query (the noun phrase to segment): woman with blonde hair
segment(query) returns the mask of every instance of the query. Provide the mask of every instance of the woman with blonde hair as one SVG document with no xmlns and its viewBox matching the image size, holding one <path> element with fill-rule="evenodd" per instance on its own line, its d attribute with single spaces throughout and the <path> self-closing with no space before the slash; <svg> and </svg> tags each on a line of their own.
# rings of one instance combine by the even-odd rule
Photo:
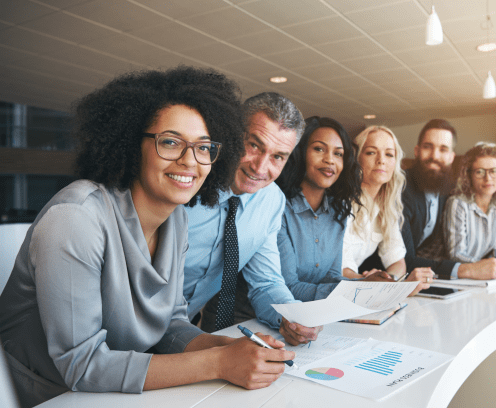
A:
<svg viewBox="0 0 496 408">
<path fill-rule="evenodd" d="M 388 128 L 381 126 L 370 126 L 359 134 L 355 140 L 358 150 L 358 161 L 362 169 L 362 195 L 360 199 L 363 207 L 353 204 L 354 220 L 347 224 L 344 240 L 342 269 L 344 277 L 353 278 L 360 278 L 378 270 L 372 269 L 359 275 L 359 266 L 378 249 L 378 254 L 387 272 L 396 279 L 400 277 L 406 273 L 406 266 L 404 258 L 406 251 L 401 234 L 401 228 L 403 221 L 401 195 L 405 182 L 405 175 L 400 166 L 403 156 L 403 152 L 394 133 Z M 416 280 L 421 281 L 418 290 L 427 288 L 433 277 L 433 273 L 430 268 L 416 268 L 408 278 L 409 282 Z"/>
<path fill-rule="evenodd" d="M 465 154 L 462 165 L 462 169 L 453 196 L 449 198 L 445 206 L 444 219 L 444 234 L 449 258 L 457 262 L 476 262 L 484 258 L 495 256 L 496 242 L 496 145 L 493 143 L 479 142 Z"/>
</svg>

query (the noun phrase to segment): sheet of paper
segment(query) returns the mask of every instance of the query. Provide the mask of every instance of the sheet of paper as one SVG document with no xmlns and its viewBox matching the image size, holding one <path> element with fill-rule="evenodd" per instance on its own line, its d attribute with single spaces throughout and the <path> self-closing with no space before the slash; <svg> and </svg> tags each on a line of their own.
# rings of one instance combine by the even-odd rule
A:
<svg viewBox="0 0 496 408">
<path fill-rule="evenodd" d="M 448 287 L 450 288 L 463 286 L 461 287 L 496 287 L 496 280 L 481 280 L 463 279 L 459 279 L 445 280 L 437 279 L 430 285 L 437 287 Z"/>
<path fill-rule="evenodd" d="M 313 327 L 356 317 L 391 308 L 405 299 L 416 287 L 417 282 L 394 283 L 382 282 L 352 281 L 341 281 L 326 299 L 308 302 L 284 304 L 272 304 L 276 311 L 285 317 L 288 321 L 298 323 L 308 327 Z"/>
<path fill-rule="evenodd" d="M 383 310 L 392 308 L 406 299 L 406 298 L 417 286 L 418 282 L 379 282 L 357 281 L 341 281 L 339 285 L 332 291 L 328 297 L 342 296 L 346 299 L 360 306 L 376 310 Z"/>
<path fill-rule="evenodd" d="M 371 313 L 375 311 L 358 305 L 345 299 L 340 295 L 335 297 L 314 301 L 298 303 L 278 304 L 272 304 L 276 311 L 285 317 L 288 321 L 298 323 L 308 327 L 314 327 L 354 317 Z"/>
<path fill-rule="evenodd" d="M 389 396 L 403 387 L 417 380 L 429 372 L 453 359 L 453 356 L 390 342 L 386 342 L 370 339 L 355 346 L 287 372 L 287 374 L 315 382 L 328 387 L 376 400 L 380 400 Z"/>
<path fill-rule="evenodd" d="M 286 343 L 285 349 L 296 352 L 296 355 L 294 361 L 299 367 L 319 360 L 340 351 L 350 348 L 369 340 L 365 339 L 342 336 L 331 335 L 324 332 L 320 332 L 317 340 L 309 342 L 308 344 L 301 344 L 296 346 L 292 346 Z M 285 342 L 283 336 L 279 334 L 275 338 L 284 342 Z M 286 372 L 291 370 L 294 368 L 286 367 Z"/>
</svg>

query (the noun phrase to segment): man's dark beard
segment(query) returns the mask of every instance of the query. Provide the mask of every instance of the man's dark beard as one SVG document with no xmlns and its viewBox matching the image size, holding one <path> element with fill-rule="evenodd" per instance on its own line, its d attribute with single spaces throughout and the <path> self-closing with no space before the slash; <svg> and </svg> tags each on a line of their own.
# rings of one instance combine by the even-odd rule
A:
<svg viewBox="0 0 496 408">
<path fill-rule="evenodd" d="M 418 189 L 421 191 L 438 192 L 442 194 L 446 194 L 449 193 L 453 186 L 453 181 L 451 165 L 445 166 L 440 163 L 433 160 L 429 160 L 425 164 L 418 159 L 416 159 L 412 168 L 413 176 Z M 428 168 L 425 166 L 433 162 L 440 166 L 440 170 L 434 170 Z"/>
</svg>

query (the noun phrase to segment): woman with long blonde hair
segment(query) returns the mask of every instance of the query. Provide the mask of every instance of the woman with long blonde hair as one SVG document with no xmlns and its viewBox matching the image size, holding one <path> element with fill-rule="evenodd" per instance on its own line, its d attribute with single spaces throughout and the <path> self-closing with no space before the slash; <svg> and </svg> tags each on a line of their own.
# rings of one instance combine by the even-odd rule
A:
<svg viewBox="0 0 496 408">
<path fill-rule="evenodd" d="M 359 275 L 359 268 L 363 262 L 378 249 L 379 256 L 386 271 L 396 279 L 406 273 L 406 264 L 404 258 L 406 251 L 401 234 L 401 227 L 403 222 L 401 194 L 405 184 L 405 175 L 400 166 L 403 156 L 403 152 L 394 133 L 389 129 L 383 126 L 370 126 L 359 134 L 355 140 L 358 150 L 358 160 L 362 170 L 362 195 L 360 199 L 363 206 L 353 205 L 354 221 L 348 222 L 344 240 L 342 269 L 344 277 L 353 278 L 360 278 L 378 270 L 374 268 Z M 430 268 L 416 268 L 407 280 L 418 280 L 422 282 L 418 290 L 427 288 L 433 277 L 433 273 Z"/>
</svg>

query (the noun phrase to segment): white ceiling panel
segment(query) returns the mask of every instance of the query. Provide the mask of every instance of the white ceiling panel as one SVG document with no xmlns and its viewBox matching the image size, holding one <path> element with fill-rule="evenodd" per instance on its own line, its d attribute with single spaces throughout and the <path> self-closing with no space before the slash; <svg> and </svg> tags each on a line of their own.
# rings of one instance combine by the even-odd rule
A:
<svg viewBox="0 0 496 408">
<path fill-rule="evenodd" d="M 152 26 L 160 24 L 164 22 L 164 18 L 158 14 L 125 0 L 107 0 L 103 2 L 100 0 L 94 0 L 66 8 L 65 10 L 70 13 L 122 31 L 131 31 L 146 26 Z"/>
<path fill-rule="evenodd" d="M 241 4 L 240 7 L 253 15 L 274 26 L 279 27 L 286 25 L 304 22 L 322 17 L 330 16 L 334 14 L 330 9 L 317 0 L 285 0 L 283 3 L 279 0 L 260 0 L 262 1 L 250 2 L 245 4 Z"/>
<path fill-rule="evenodd" d="M 331 58 L 337 61 L 341 61 L 365 57 L 380 54 L 384 52 L 382 48 L 381 48 L 368 38 L 364 37 L 363 37 L 317 45 L 315 48 L 319 50 Z"/>
<path fill-rule="evenodd" d="M 361 11 L 350 11 L 344 15 L 362 29 L 371 35 L 387 31 L 393 31 L 400 27 L 413 27 L 425 24 L 425 15 L 414 2 L 402 2 L 388 5 L 378 8 Z"/>
<path fill-rule="evenodd" d="M 196 48 L 189 49 L 182 51 L 182 54 L 211 65 L 228 64 L 234 62 L 245 60 L 249 55 L 242 51 L 241 51 L 234 47 L 218 42 L 215 42 Z"/>
<path fill-rule="evenodd" d="M 199 15 L 187 17 L 180 20 L 186 24 L 218 38 L 223 39 L 242 36 L 266 30 L 269 28 L 266 24 L 251 17 L 243 11 L 233 7 L 222 9 Z M 220 20 L 224 24 L 219 24 Z"/>
<path fill-rule="evenodd" d="M 181 52 L 182 50 L 190 48 L 196 48 L 213 42 L 216 40 L 198 31 L 196 31 L 178 22 L 171 21 L 166 23 L 155 26 L 149 26 L 141 28 L 137 30 L 133 30 L 130 34 L 137 37 L 159 45 L 173 51 Z"/>
<path fill-rule="evenodd" d="M 282 30 L 290 35 L 299 39 L 308 45 L 313 46 L 321 44 L 354 38 L 364 36 L 361 32 L 348 23 L 347 21 L 342 19 L 337 16 L 333 16 L 311 21 L 283 27 Z"/>
<path fill-rule="evenodd" d="M 219 9 L 229 7 L 223 0 L 210 0 L 206 1 L 196 0 L 177 0 L 173 1 L 155 0 L 129 0 L 134 4 L 151 9 L 175 19 L 179 19 L 210 12 Z"/>
<path fill-rule="evenodd" d="M 432 62 L 437 61 L 443 61 L 450 60 L 457 57 L 455 50 L 447 43 L 443 43 L 443 44 L 435 46 L 424 46 L 421 48 L 414 49 L 406 51 L 400 51 L 396 53 L 397 56 L 401 61 L 410 66 L 414 66 Z"/>
<path fill-rule="evenodd" d="M 342 64 L 356 72 L 363 73 L 377 72 L 383 70 L 389 70 L 399 68 L 403 65 L 394 58 L 394 57 L 388 54 L 380 54 L 358 59 L 345 61 Z"/>
<path fill-rule="evenodd" d="M 127 61 L 146 66 L 164 66 L 177 65 L 181 63 L 192 63 L 193 61 L 183 56 L 174 55 L 161 47 L 147 43 L 139 39 L 128 36 L 117 35 L 117 36 L 99 40 L 88 44 L 89 49 L 90 48 L 121 57 Z"/>
<path fill-rule="evenodd" d="M 408 0 L 375 0 L 371 1 L 357 0 L 325 0 L 328 4 L 342 13 L 346 13 L 354 11 L 365 10 L 373 10 L 377 8 L 381 8 L 386 5 L 406 2 Z"/>
<path fill-rule="evenodd" d="M 242 49 L 258 55 L 271 54 L 278 52 L 292 50 L 300 48 L 303 45 L 282 33 L 273 29 L 268 29 L 268 30 L 232 39 L 229 42 Z"/>
<path fill-rule="evenodd" d="M 424 44 L 425 26 L 432 2 L 428 0 L 234 0 L 17 0 L 0 2 L 0 65 L 0 94 L 9 100 L 50 108 L 68 107 L 72 100 L 97 87 L 117 74 L 148 67 L 164 69 L 181 63 L 217 68 L 239 82 L 246 97 L 265 90 L 281 91 L 294 99 L 305 115 L 329 114 L 356 130 L 368 124 L 362 114 L 374 112 L 382 122 L 393 126 L 429 120 L 433 114 L 451 116 L 496 112 L 496 100 L 483 100 L 480 94 L 489 69 L 496 77 L 496 52 L 484 55 L 475 50 L 476 45 L 486 39 L 486 33 L 479 25 L 485 20 L 486 0 L 438 0 L 434 2 L 444 30 L 444 44 L 430 48 Z M 269 83 L 269 76 L 286 75 L 289 82 L 279 85 Z M 492 18 L 496 20 L 496 0 L 489 0 Z M 496 28 L 491 36 L 496 41 Z"/>
<path fill-rule="evenodd" d="M 57 12 L 20 24 L 22 26 L 40 33 L 67 40 L 79 44 L 84 44 L 93 40 L 102 39 L 115 35 L 115 31 L 64 13 L 65 12 Z"/>
<path fill-rule="evenodd" d="M 6 1 L 2 1 L 0 19 L 12 23 L 17 24 L 42 17 L 48 14 L 54 13 L 54 9 L 38 3 L 34 3 L 28 0 L 24 0 Z"/>
<path fill-rule="evenodd" d="M 285 67 L 290 69 L 307 66 L 311 66 L 328 63 L 329 59 L 316 52 L 311 49 L 307 48 L 303 48 L 295 50 L 286 51 L 264 56 L 265 59 L 274 63 Z"/>
</svg>

